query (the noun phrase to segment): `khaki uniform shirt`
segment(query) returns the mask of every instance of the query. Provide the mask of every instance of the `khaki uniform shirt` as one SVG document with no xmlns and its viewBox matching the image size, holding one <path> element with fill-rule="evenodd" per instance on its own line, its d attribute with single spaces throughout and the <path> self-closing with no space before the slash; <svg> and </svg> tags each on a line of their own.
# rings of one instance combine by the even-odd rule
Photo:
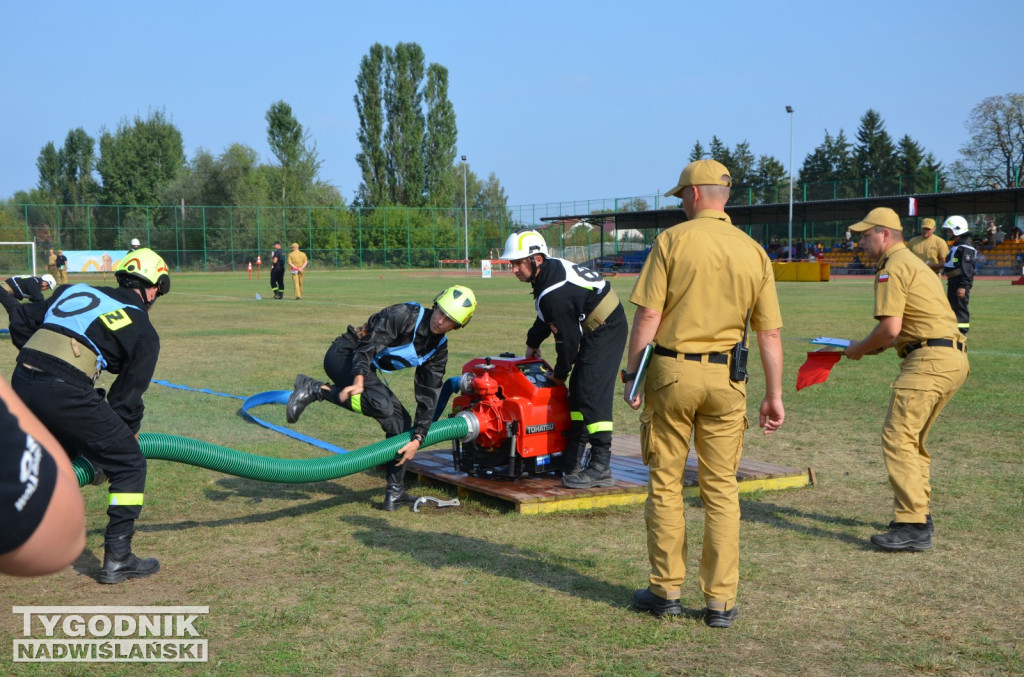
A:
<svg viewBox="0 0 1024 677">
<path fill-rule="evenodd" d="M 291 250 L 287 257 L 287 261 L 292 270 L 295 271 L 302 268 L 306 265 L 308 260 L 306 255 L 299 250 Z"/>
<path fill-rule="evenodd" d="M 934 234 L 928 237 L 919 236 L 913 238 L 905 245 L 925 263 L 940 264 L 944 262 L 949 250 L 947 243 L 940 237 Z"/>
<path fill-rule="evenodd" d="M 902 328 L 896 340 L 897 350 L 908 344 L 927 339 L 938 338 L 958 340 L 963 339 L 957 327 L 957 320 L 946 297 L 940 279 L 904 245 L 900 243 L 890 248 L 879 261 L 874 285 L 875 297 L 874 315 L 877 320 L 883 317 L 902 317 Z"/>
<path fill-rule="evenodd" d="M 763 248 L 731 223 L 730 219 L 723 211 L 703 210 L 692 219 L 672 227 L 658 235 L 630 297 L 632 303 L 659 312 L 662 316 L 655 338 L 657 345 L 681 353 L 728 352 L 742 339 L 747 311 L 751 309 L 750 324 L 753 331 L 782 328 L 782 321 L 771 263 Z"/>
</svg>

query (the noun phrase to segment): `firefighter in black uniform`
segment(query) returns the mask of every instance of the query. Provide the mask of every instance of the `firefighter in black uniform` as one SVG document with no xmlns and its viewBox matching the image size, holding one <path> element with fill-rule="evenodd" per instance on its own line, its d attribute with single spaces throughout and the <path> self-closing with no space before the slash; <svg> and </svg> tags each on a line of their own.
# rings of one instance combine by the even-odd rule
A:
<svg viewBox="0 0 1024 677">
<path fill-rule="evenodd" d="M 974 279 L 977 251 L 972 242 L 967 221 L 961 216 L 952 216 L 946 220 L 943 227 L 949 230 L 954 237 L 954 243 L 946 257 L 943 268 L 947 278 L 947 298 L 956 316 L 959 331 L 966 335 L 970 328 L 968 304 Z"/>
<path fill-rule="evenodd" d="M 20 350 L 10 385 L 71 456 L 82 455 L 110 480 L 104 560 L 98 581 L 110 584 L 157 573 L 160 563 L 154 558 L 140 559 L 130 549 L 135 525 L 143 504 L 147 465 L 137 438 L 144 411 L 142 396 L 153 376 L 160 349 L 159 337 L 147 314 L 157 297 L 170 291 L 169 271 L 163 259 L 149 248 L 139 248 L 123 258 L 114 271 L 119 287 L 94 287 L 82 284 L 60 287 L 46 304 L 26 304 L 16 318 L 25 325 L 12 332 L 12 339 Z M 117 375 L 107 392 L 93 385 L 103 370 Z"/>
<path fill-rule="evenodd" d="M 42 292 L 55 289 L 57 285 L 54 277 L 48 273 L 38 277 L 26 275 L 7 278 L 0 287 L 0 298 L 14 299 L 18 301 L 26 299 L 34 303 L 40 303 L 45 300 Z M 4 303 L 6 308 L 8 303 Z"/>
<path fill-rule="evenodd" d="M 457 285 L 444 290 L 435 299 L 431 310 L 415 302 L 390 306 L 373 315 L 360 327 L 349 326 L 345 334 L 335 339 L 324 358 L 324 370 L 333 383 L 324 383 L 302 374 L 296 376 L 293 392 L 288 400 L 286 418 L 291 423 L 295 423 L 310 402 L 323 400 L 377 420 L 388 439 L 412 428 L 412 440 L 398 452 L 397 458 L 385 464 L 386 492 L 383 509 L 392 511 L 404 505 L 412 506 L 416 498 L 406 493 L 404 486 L 405 462 L 412 459 L 425 438 L 436 408 L 448 358 L 447 332 L 468 324 L 476 308 L 475 296 L 469 288 Z M 415 366 L 415 396 L 417 404 L 414 419 L 391 390 L 376 374 L 376 370 L 386 373 Z"/>
<path fill-rule="evenodd" d="M 550 257 L 543 237 L 538 231 L 528 230 L 510 234 L 501 258 L 509 261 L 517 280 L 531 283 L 538 317 L 527 334 L 526 357 L 541 357 L 540 345 L 551 333 L 555 335 L 556 362 L 553 368 L 553 378 L 562 384 L 572 373 L 568 391 L 571 419 L 569 438 L 559 463 L 564 485 L 571 488 L 607 487 L 614 485 L 610 464 L 613 425 L 612 418 L 616 378 L 627 338 L 628 328 L 625 313 L 612 287 L 599 273 L 566 260 Z M 591 459 L 584 470 L 581 462 L 589 439 Z"/>
<path fill-rule="evenodd" d="M 283 299 L 284 285 L 284 273 L 285 269 L 286 253 L 282 251 L 282 243 L 279 241 L 275 241 L 270 259 L 271 260 L 270 283 L 275 299 L 279 300 Z"/>
</svg>

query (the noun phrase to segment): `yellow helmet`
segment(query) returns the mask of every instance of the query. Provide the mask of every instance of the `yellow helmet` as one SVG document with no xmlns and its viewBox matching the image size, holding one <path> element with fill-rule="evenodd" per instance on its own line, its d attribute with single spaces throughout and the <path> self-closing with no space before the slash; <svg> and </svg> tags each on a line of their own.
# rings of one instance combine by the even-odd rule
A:
<svg viewBox="0 0 1024 677">
<path fill-rule="evenodd" d="M 475 296 L 472 290 L 465 286 L 455 285 L 444 290 L 435 297 L 434 306 L 440 308 L 442 312 L 460 327 L 465 326 L 470 321 L 477 307 Z"/>
<path fill-rule="evenodd" d="M 131 282 L 137 280 L 145 287 L 156 287 L 158 291 L 158 296 L 168 293 L 170 288 L 170 279 L 168 267 L 162 258 L 152 250 L 148 248 L 140 248 L 125 255 L 118 263 L 114 270 L 115 275 L 121 286 L 139 286 Z"/>
</svg>

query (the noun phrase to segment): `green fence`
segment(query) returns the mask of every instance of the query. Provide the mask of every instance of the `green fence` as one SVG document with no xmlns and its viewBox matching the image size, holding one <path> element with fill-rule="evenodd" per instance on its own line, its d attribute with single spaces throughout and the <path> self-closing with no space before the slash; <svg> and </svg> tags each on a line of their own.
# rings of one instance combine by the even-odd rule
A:
<svg viewBox="0 0 1024 677">
<path fill-rule="evenodd" d="M 167 205 L 153 206 L 60 205 L 0 203 L 0 241 L 35 241 L 44 267 L 47 248 L 71 250 L 126 250 L 132 237 L 159 251 L 175 270 L 242 270 L 269 252 L 274 241 L 295 242 L 311 257 L 313 266 L 343 269 L 403 269 L 436 267 L 447 261 L 473 260 L 499 257 L 507 234 L 520 227 L 547 226 L 547 242 L 556 255 L 580 261 L 648 246 L 656 232 L 618 232 L 618 239 L 588 224 L 566 223 L 551 225 L 542 219 L 564 216 L 679 207 L 679 200 L 651 194 L 632 197 L 522 205 L 502 210 L 447 208 L 385 208 Z M 943 188 L 940 175 L 910 176 L 794 185 L 794 202 L 938 192 Z M 789 202 L 789 183 L 763 188 L 734 187 L 729 204 L 740 205 Z M 794 223 L 794 239 L 830 245 L 844 238 L 846 223 Z M 788 223 L 749 225 L 748 234 L 767 245 L 785 242 Z M 25 252 L 0 252 L 0 273 L 25 270 Z M 990 217 L 1009 233 L 1013 224 L 1002 224 L 1007 215 L 971 215 L 982 225 Z"/>
<path fill-rule="evenodd" d="M 43 254 L 47 248 L 71 250 L 127 249 L 133 237 L 162 254 L 171 266 L 181 270 L 242 270 L 259 255 L 266 256 L 277 239 L 284 243 L 299 242 L 301 249 L 312 257 L 313 265 L 340 268 L 412 268 L 437 266 L 441 260 L 465 259 L 467 240 L 470 259 L 488 258 L 514 228 L 507 215 L 492 215 L 483 210 L 386 208 L 368 209 L 289 207 L 41 205 L 8 204 L 0 215 L 0 238 L 7 240 L 35 240 Z"/>
</svg>

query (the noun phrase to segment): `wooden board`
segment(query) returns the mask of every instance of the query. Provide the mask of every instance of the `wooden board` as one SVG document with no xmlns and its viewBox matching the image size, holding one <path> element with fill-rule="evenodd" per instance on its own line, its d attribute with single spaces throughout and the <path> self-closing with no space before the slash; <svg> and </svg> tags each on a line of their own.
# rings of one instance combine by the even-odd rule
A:
<svg viewBox="0 0 1024 677">
<path fill-rule="evenodd" d="M 516 511 L 526 514 L 535 514 L 599 508 L 643 503 L 647 496 L 648 470 L 641 460 L 639 438 L 619 435 L 614 437 L 611 469 L 616 484 L 611 488 L 573 489 L 562 486 L 561 479 L 551 475 L 529 476 L 516 480 L 469 476 L 454 470 L 450 449 L 420 451 L 409 464 L 409 470 L 419 476 L 421 482 L 435 482 L 456 486 L 460 498 L 476 492 L 512 503 Z M 743 458 L 737 475 L 740 493 L 800 487 L 810 484 L 810 469 L 801 470 Z M 699 496 L 696 454 L 691 448 L 684 477 L 684 497 Z"/>
</svg>

